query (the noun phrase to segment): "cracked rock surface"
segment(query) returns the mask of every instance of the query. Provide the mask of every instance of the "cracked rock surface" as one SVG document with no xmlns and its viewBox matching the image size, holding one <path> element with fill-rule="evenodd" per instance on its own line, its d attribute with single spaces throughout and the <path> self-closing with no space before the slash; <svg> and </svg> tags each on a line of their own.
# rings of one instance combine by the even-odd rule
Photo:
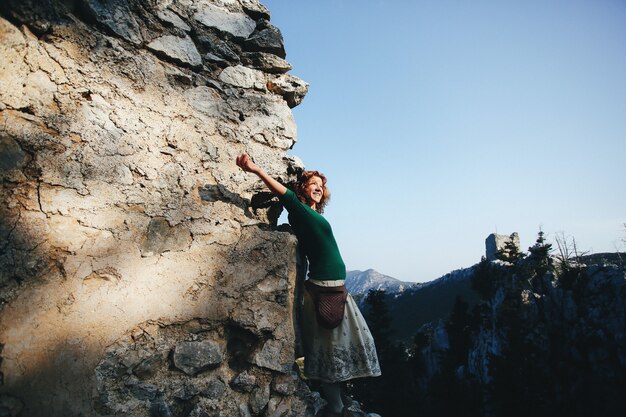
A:
<svg viewBox="0 0 626 417">
<path fill-rule="evenodd" d="M 310 393 L 293 369 L 294 337 L 292 316 L 296 238 L 271 227 L 279 212 L 255 177 L 242 173 L 233 163 L 237 154 L 247 152 L 272 175 L 287 183 L 303 168 L 298 159 L 285 155 L 297 139 L 291 108 L 301 102 L 309 86 L 290 74 L 279 29 L 269 24 L 270 12 L 256 0 L 4 0 L 0 5 L 0 319 L 0 410 L 7 416 L 152 416 L 304 416 L 312 414 Z"/>
</svg>

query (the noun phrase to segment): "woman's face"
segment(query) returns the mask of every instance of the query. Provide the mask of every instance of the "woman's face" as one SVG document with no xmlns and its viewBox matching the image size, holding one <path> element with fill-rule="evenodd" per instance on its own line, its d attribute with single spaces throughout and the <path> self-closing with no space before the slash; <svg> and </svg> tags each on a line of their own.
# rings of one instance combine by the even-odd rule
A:
<svg viewBox="0 0 626 417">
<path fill-rule="evenodd" d="M 308 201 L 319 203 L 323 196 L 323 182 L 321 178 L 315 176 L 310 178 L 305 188 L 305 195 Z"/>
</svg>

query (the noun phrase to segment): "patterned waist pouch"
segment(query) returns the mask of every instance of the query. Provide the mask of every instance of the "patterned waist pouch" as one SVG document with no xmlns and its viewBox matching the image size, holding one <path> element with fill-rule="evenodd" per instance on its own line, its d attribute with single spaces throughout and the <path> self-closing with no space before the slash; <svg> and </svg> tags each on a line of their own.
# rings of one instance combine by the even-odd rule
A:
<svg viewBox="0 0 626 417">
<path fill-rule="evenodd" d="M 340 324 L 344 316 L 345 305 L 347 300 L 348 292 L 345 285 L 329 287 L 316 285 L 308 280 L 304 282 L 306 288 L 313 301 L 316 313 L 317 321 L 321 326 L 328 329 L 334 329 Z"/>
</svg>

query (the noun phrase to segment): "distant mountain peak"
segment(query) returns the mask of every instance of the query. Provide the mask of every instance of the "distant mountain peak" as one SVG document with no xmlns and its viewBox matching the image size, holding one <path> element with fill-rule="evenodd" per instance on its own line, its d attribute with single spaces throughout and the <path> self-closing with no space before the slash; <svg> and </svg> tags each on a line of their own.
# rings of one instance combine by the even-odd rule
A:
<svg viewBox="0 0 626 417">
<path fill-rule="evenodd" d="M 356 270 L 347 271 L 346 282 L 346 287 L 351 294 L 366 294 L 371 290 L 384 290 L 388 293 L 397 293 L 402 292 L 407 288 L 413 285 L 413 283 L 404 282 L 390 276 L 385 275 L 371 268 L 364 271 Z"/>
</svg>

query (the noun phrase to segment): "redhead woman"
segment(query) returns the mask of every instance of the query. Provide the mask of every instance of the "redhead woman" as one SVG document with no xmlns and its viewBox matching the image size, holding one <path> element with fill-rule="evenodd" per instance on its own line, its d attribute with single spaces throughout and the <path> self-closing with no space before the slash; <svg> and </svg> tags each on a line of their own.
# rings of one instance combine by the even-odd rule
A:
<svg viewBox="0 0 626 417">
<path fill-rule="evenodd" d="M 355 378 L 377 376 L 381 374 L 374 342 L 366 323 L 352 298 L 345 289 L 346 270 L 330 225 L 322 215 L 330 196 L 324 175 L 316 171 L 304 171 L 293 192 L 268 175 L 254 163 L 246 153 L 236 158 L 237 165 L 245 171 L 257 175 L 278 198 L 289 213 L 288 218 L 309 264 L 308 278 L 304 298 L 302 321 L 302 335 L 305 358 L 304 372 L 307 377 L 321 382 L 324 399 L 328 402 L 327 416 L 340 416 L 349 414 L 341 399 L 340 383 Z M 330 321 L 321 306 L 325 305 L 322 300 L 329 300 L 330 309 L 335 312 Z M 341 308 L 336 310 L 337 300 L 341 303 Z M 331 294 L 328 298 L 324 299 L 324 294 Z"/>
</svg>

